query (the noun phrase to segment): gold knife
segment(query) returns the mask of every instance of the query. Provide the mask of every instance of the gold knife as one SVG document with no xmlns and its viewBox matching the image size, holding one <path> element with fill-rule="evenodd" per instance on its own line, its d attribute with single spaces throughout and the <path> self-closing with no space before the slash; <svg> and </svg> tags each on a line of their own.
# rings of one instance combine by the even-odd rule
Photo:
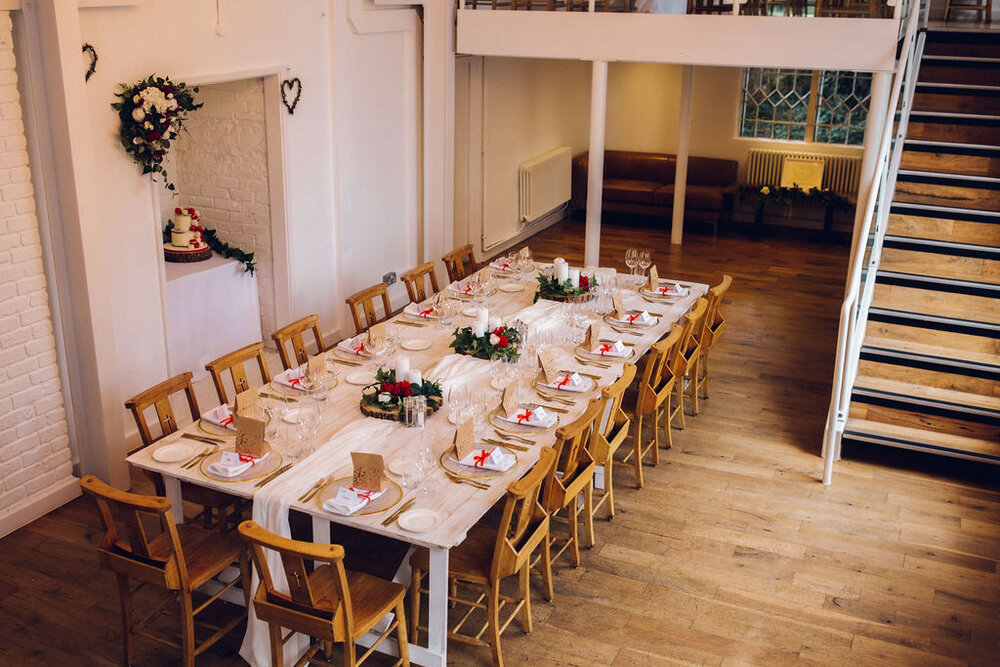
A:
<svg viewBox="0 0 1000 667">
<path fill-rule="evenodd" d="M 256 488 L 262 487 L 284 472 L 291 468 L 294 464 L 288 463 L 290 464 L 286 464 L 277 470 L 273 472 L 263 479 L 257 482 L 254 486 Z"/>
<path fill-rule="evenodd" d="M 187 469 L 192 467 L 198 462 L 202 459 L 208 456 L 212 453 L 211 447 L 206 447 L 203 451 L 193 457 L 182 465 L 181 468 Z"/>
<path fill-rule="evenodd" d="M 403 513 L 409 509 L 415 502 L 416 498 L 412 498 L 407 501 L 399 508 L 388 517 L 382 521 L 382 526 L 389 526 Z"/>
<path fill-rule="evenodd" d="M 489 438 L 484 438 L 483 442 L 490 444 L 507 448 L 518 451 L 524 452 L 529 451 L 528 447 L 512 443 L 509 443 L 491 439 Z"/>
<path fill-rule="evenodd" d="M 188 433 L 182 433 L 180 437 L 189 439 L 209 444 L 222 444 L 224 441 L 220 439 Z"/>
</svg>

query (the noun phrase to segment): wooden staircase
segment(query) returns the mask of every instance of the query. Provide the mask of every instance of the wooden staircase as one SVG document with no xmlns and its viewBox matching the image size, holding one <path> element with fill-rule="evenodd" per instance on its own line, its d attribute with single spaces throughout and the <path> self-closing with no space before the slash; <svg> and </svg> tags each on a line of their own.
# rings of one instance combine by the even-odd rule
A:
<svg viewBox="0 0 1000 667">
<path fill-rule="evenodd" d="M 885 240 L 843 441 L 900 447 L 1000 464 L 1000 36 L 984 32 L 928 31 Z"/>
</svg>

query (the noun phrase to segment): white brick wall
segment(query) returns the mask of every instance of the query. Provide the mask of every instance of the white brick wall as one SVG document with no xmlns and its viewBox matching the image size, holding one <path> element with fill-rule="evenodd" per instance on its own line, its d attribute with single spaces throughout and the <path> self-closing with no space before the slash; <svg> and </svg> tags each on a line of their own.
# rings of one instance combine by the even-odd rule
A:
<svg viewBox="0 0 1000 667">
<path fill-rule="evenodd" d="M 262 333 L 266 340 L 279 325 L 274 322 L 273 286 L 266 130 L 264 108 L 263 82 L 260 78 L 202 86 L 196 98 L 205 105 L 190 116 L 184 125 L 190 133 L 178 142 L 174 157 L 176 167 L 177 205 L 195 207 L 199 211 L 206 226 L 217 229 L 221 239 L 248 251 L 253 251 L 257 261 Z"/>
<path fill-rule="evenodd" d="M 11 21 L 8 12 L 0 13 L 0 56 L 0 522 L 35 502 L 72 476 L 71 454 L 42 257 L 42 251 L 35 208 L 14 58 Z"/>
</svg>

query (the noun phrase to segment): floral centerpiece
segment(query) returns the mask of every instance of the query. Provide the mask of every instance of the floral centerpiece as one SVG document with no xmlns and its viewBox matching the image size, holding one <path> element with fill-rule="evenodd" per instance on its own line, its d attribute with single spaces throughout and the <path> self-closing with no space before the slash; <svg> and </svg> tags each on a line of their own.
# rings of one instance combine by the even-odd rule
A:
<svg viewBox="0 0 1000 667">
<path fill-rule="evenodd" d="M 578 287 L 573 287 L 572 281 L 568 279 L 559 282 L 558 277 L 542 274 L 537 277 L 539 285 L 534 296 L 533 303 L 542 298 L 558 301 L 588 301 L 594 297 L 593 291 L 597 288 L 597 282 L 595 278 L 581 274 L 579 278 Z"/>
<path fill-rule="evenodd" d="M 518 344 L 520 340 L 518 331 L 511 327 L 501 325 L 481 336 L 477 336 L 471 326 L 454 330 L 454 338 L 450 345 L 458 353 L 489 360 L 500 359 L 507 361 L 517 361 L 519 357 Z"/>
<path fill-rule="evenodd" d="M 177 138 L 189 113 L 201 107 L 202 103 L 195 103 L 192 93 L 199 92 L 197 87 L 190 88 L 183 83 L 174 83 L 169 78 L 150 76 L 131 85 L 121 84 L 121 90 L 115 95 L 121 100 L 111 105 L 118 112 L 120 123 L 119 135 L 121 143 L 126 151 L 142 168 L 142 174 L 162 175 L 167 189 L 174 191 L 175 187 L 168 177 L 162 165 L 172 141 Z"/>
<path fill-rule="evenodd" d="M 439 409 L 443 403 L 442 394 L 439 382 L 424 380 L 418 385 L 405 380 L 397 382 L 395 369 L 384 369 L 380 367 L 375 376 L 375 382 L 362 388 L 361 409 L 366 415 L 384 419 L 400 421 L 403 416 L 403 398 L 410 396 L 425 396 L 427 404 L 427 413 L 431 414 Z"/>
<path fill-rule="evenodd" d="M 765 205 L 769 203 L 779 203 L 790 209 L 794 204 L 807 204 L 825 207 L 824 230 L 828 233 L 832 232 L 833 217 L 834 211 L 838 209 L 844 210 L 852 208 L 851 201 L 827 188 L 818 188 L 814 187 L 807 190 L 797 186 L 759 186 L 755 184 L 740 185 L 738 190 L 741 197 L 748 198 L 755 200 L 757 205 L 755 213 L 755 226 L 760 230 L 763 226 L 763 221 Z"/>
</svg>

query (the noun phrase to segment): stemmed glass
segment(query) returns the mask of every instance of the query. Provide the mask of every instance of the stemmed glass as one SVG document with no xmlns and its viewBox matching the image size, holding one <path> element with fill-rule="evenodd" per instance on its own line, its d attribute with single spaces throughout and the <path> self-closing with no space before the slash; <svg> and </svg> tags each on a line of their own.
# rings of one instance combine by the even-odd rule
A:
<svg viewBox="0 0 1000 667">
<path fill-rule="evenodd" d="M 647 269 L 651 266 L 652 262 L 650 252 L 644 250 L 639 254 L 639 258 L 638 263 L 643 275 L 644 275 Z"/>
<path fill-rule="evenodd" d="M 449 419 L 454 423 L 459 423 L 463 417 L 462 413 L 466 410 L 469 400 L 469 389 L 463 384 L 457 384 L 448 389 L 446 400 L 449 408 Z"/>
<path fill-rule="evenodd" d="M 631 275 L 635 276 L 636 272 L 635 270 L 639 262 L 639 251 L 635 248 L 627 248 L 625 255 L 625 264 L 630 270 Z"/>
</svg>

